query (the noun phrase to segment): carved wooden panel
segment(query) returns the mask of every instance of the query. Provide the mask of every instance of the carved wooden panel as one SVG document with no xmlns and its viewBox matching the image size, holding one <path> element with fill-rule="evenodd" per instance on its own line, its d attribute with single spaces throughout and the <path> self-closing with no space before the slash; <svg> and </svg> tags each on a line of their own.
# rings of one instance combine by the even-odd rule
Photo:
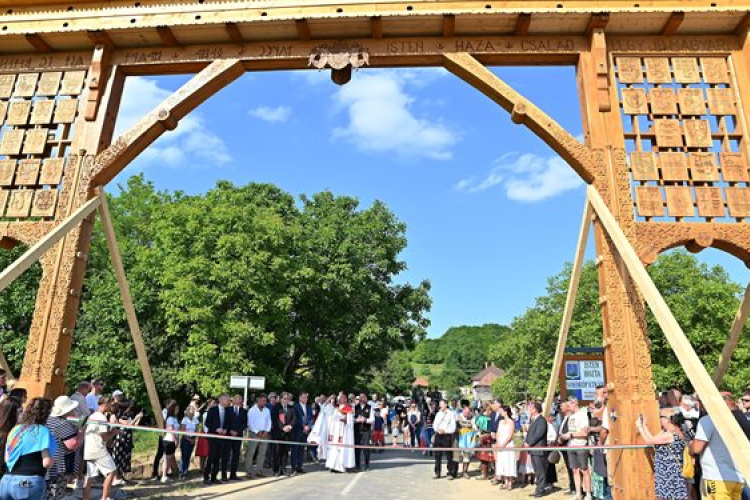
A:
<svg viewBox="0 0 750 500">
<path fill-rule="evenodd" d="M 625 89 L 622 91 L 623 99 L 623 109 L 626 114 L 648 114 L 648 106 L 645 89 L 635 88 L 633 89 Z"/>
<path fill-rule="evenodd" d="M 650 152 L 633 152 L 630 155 L 633 178 L 640 181 L 659 181 L 659 176 L 655 154 Z"/>
<path fill-rule="evenodd" d="M 668 214 L 674 217 L 691 217 L 695 215 L 691 191 L 691 188 L 682 186 L 665 186 Z"/>
<path fill-rule="evenodd" d="M 643 186 L 639 186 L 635 188 L 636 190 L 636 203 L 640 214 L 647 217 L 659 217 L 664 215 L 664 205 L 662 197 L 661 189 L 657 187 Z"/>
<path fill-rule="evenodd" d="M 693 181 L 709 182 L 720 181 L 714 153 L 710 152 L 692 152 L 689 154 L 690 176 Z"/>
<path fill-rule="evenodd" d="M 650 91 L 651 110 L 653 115 L 677 115 L 678 112 L 677 107 L 677 101 L 674 90 L 671 88 L 655 88 Z"/>
<path fill-rule="evenodd" d="M 750 188 L 744 187 L 726 187 L 726 193 L 729 211 L 732 217 L 743 218 L 750 216 Z"/>
<path fill-rule="evenodd" d="M 659 155 L 659 163 L 662 179 L 668 181 L 688 181 L 687 157 L 682 153 L 676 152 L 666 152 Z"/>
<path fill-rule="evenodd" d="M 702 89 L 696 88 L 682 88 L 678 90 L 678 97 L 680 109 L 680 113 L 683 115 L 705 115 L 706 111 L 706 106 Z"/>
<path fill-rule="evenodd" d="M 33 190 L 15 190 L 10 193 L 10 199 L 6 214 L 7 217 L 24 218 L 29 216 L 33 194 Z"/>
<path fill-rule="evenodd" d="M 699 216 L 708 218 L 721 217 L 725 217 L 725 207 L 721 188 L 717 187 L 699 186 L 695 188 L 696 198 Z"/>
</svg>

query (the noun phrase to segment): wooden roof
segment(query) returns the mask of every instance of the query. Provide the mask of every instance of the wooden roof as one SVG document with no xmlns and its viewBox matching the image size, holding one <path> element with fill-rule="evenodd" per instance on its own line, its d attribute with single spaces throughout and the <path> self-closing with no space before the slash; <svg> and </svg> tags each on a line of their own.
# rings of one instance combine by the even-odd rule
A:
<svg viewBox="0 0 750 500">
<path fill-rule="evenodd" d="M 477 386 L 490 386 L 492 382 L 504 374 L 504 371 L 493 364 L 490 364 L 481 371 L 473 376 L 471 379 L 475 384 Z"/>
</svg>

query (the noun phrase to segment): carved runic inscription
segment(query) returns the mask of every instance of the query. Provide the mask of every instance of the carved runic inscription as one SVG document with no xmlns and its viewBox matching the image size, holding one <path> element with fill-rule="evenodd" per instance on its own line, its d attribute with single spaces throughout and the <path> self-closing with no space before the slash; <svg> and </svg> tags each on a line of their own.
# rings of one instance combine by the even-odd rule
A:
<svg viewBox="0 0 750 500">
<path fill-rule="evenodd" d="M 9 129 L 5 131 L 0 140 L 0 154 L 7 155 L 16 155 L 20 154 L 21 146 L 23 141 L 24 133 L 24 129 Z"/>
<path fill-rule="evenodd" d="M 7 98 L 11 97 L 14 87 L 16 75 L 12 74 L 6 75 L 0 75 L 0 98 Z"/>
<path fill-rule="evenodd" d="M 622 83 L 643 83 L 643 73 L 640 58 L 634 57 L 617 57 L 617 64 L 619 80 Z"/>
<path fill-rule="evenodd" d="M 703 153 L 691 152 L 689 155 L 692 181 L 718 181 L 719 177 L 714 154 L 709 152 Z"/>
<path fill-rule="evenodd" d="M 678 97 L 680 109 L 682 115 L 704 115 L 706 112 L 706 106 L 702 91 L 700 88 L 682 88 L 678 90 Z"/>
<path fill-rule="evenodd" d="M 700 76 L 696 59 L 691 57 L 682 58 L 676 57 L 672 59 L 674 71 L 674 75 L 676 83 L 700 83 Z"/>
<path fill-rule="evenodd" d="M 40 168 L 41 160 L 37 159 L 25 159 L 19 161 L 15 180 L 15 184 L 19 186 L 36 186 Z"/>
<path fill-rule="evenodd" d="M 61 182 L 65 160 L 62 158 L 48 158 L 43 161 L 39 182 L 39 184 L 57 186 Z"/>
<path fill-rule="evenodd" d="M 664 58 L 655 58 L 649 57 L 644 59 L 646 69 L 646 73 L 649 83 L 671 83 L 672 79 L 668 59 Z"/>
<path fill-rule="evenodd" d="M 726 59 L 717 57 L 704 57 L 700 59 L 703 72 L 704 81 L 709 84 L 726 84 L 730 83 L 728 68 Z"/>
<path fill-rule="evenodd" d="M 668 148 L 673 147 L 678 148 L 683 146 L 683 142 L 682 133 L 679 120 L 675 119 L 655 119 L 654 124 L 656 139 L 656 145 L 662 148 Z"/>
<path fill-rule="evenodd" d="M 686 146 L 693 148 L 697 147 L 702 148 L 708 148 L 712 146 L 712 142 L 710 126 L 708 120 L 688 120 L 684 121 L 685 131 Z"/>
<path fill-rule="evenodd" d="M 648 114 L 648 105 L 645 90 L 641 88 L 630 88 L 622 90 L 623 102 L 623 109 L 626 114 L 641 114 L 645 115 Z"/>
<path fill-rule="evenodd" d="M 724 217 L 725 213 L 724 202 L 722 196 L 721 187 L 696 186 L 695 188 L 696 198 L 698 209 L 698 214 L 703 217 Z"/>
<path fill-rule="evenodd" d="M 51 189 L 47 190 L 37 190 L 35 193 L 34 199 L 31 211 L 31 216 L 48 217 L 54 216 L 55 206 L 57 199 L 58 191 L 55 189 Z"/>
<path fill-rule="evenodd" d="M 635 186 L 637 211 L 640 216 L 647 217 L 662 217 L 664 214 L 664 210 L 661 190 L 659 187 L 647 186 Z"/>
<path fill-rule="evenodd" d="M 19 97 L 31 97 L 35 94 L 37 82 L 39 77 L 39 73 L 31 73 L 27 74 L 23 74 L 19 75 L 16 86 L 15 91 L 12 95 Z"/>
<path fill-rule="evenodd" d="M 691 217 L 695 215 L 691 191 L 689 187 L 677 186 L 666 186 L 665 190 L 667 202 L 668 214 L 673 217 Z"/>
<path fill-rule="evenodd" d="M 58 101 L 55 111 L 53 120 L 55 124 L 61 124 L 74 123 L 76 113 L 78 105 L 78 101 L 74 99 L 62 99 Z"/>
<path fill-rule="evenodd" d="M 7 160 L 0 160 L 0 186 L 9 186 L 13 184 L 13 180 L 15 172 L 16 160 Z"/>
<path fill-rule="evenodd" d="M 632 152 L 630 156 L 631 160 L 631 167 L 633 179 L 639 181 L 659 180 L 658 170 L 656 164 L 655 154 L 651 152 Z"/>
<path fill-rule="evenodd" d="M 670 88 L 655 88 L 650 91 L 651 110 L 654 115 L 677 115 L 677 104 L 674 90 Z"/>
<path fill-rule="evenodd" d="M 708 88 L 707 92 L 709 109 L 712 115 L 732 115 L 736 114 L 736 110 L 732 90 L 728 88 Z"/>
<path fill-rule="evenodd" d="M 750 188 L 742 187 L 726 187 L 726 193 L 730 216 L 735 217 L 742 218 L 750 216 Z"/>
<path fill-rule="evenodd" d="M 687 163 L 685 155 L 679 152 L 663 152 L 659 154 L 659 164 L 661 171 L 663 180 L 668 181 L 687 181 L 688 179 Z"/>
<path fill-rule="evenodd" d="M 740 153 L 723 152 L 719 154 L 723 178 L 725 182 L 749 182 L 747 167 L 744 156 Z"/>
<path fill-rule="evenodd" d="M 37 94 L 39 96 L 56 96 L 62 76 L 62 72 L 51 72 L 49 73 L 43 73 L 40 78 Z"/>
<path fill-rule="evenodd" d="M 28 217 L 32 202 L 33 190 L 15 190 L 11 192 L 9 205 L 5 214 L 9 217 L 16 217 L 21 218 Z"/>
<path fill-rule="evenodd" d="M 31 101 L 27 100 L 21 101 L 13 101 L 10 103 L 7 120 L 7 125 L 20 126 L 27 124 L 31 107 Z"/>
<path fill-rule="evenodd" d="M 52 119 L 52 113 L 53 115 L 55 101 L 50 99 L 46 99 L 42 100 L 38 100 L 34 102 L 34 106 L 30 121 L 30 124 L 35 125 L 45 125 L 50 123 Z"/>
<path fill-rule="evenodd" d="M 23 154 L 43 154 L 45 149 L 48 132 L 47 129 L 34 129 L 27 131 L 23 149 Z"/>
</svg>

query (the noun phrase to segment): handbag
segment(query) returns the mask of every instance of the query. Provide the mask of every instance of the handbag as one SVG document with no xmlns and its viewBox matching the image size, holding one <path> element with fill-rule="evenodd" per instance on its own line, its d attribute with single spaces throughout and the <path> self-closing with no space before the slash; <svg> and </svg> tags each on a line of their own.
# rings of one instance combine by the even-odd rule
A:
<svg viewBox="0 0 750 500">
<path fill-rule="evenodd" d="M 561 458 L 561 454 L 559 450 L 554 450 L 548 455 L 548 459 L 549 463 L 554 464 L 558 464 Z"/>
<path fill-rule="evenodd" d="M 691 454 L 690 453 L 689 448 L 686 444 L 683 450 L 683 460 L 681 464 L 672 448 L 671 444 L 668 445 L 669 452 L 678 465 L 681 465 L 681 474 L 684 479 L 694 479 L 695 475 L 695 469 Z"/>
</svg>

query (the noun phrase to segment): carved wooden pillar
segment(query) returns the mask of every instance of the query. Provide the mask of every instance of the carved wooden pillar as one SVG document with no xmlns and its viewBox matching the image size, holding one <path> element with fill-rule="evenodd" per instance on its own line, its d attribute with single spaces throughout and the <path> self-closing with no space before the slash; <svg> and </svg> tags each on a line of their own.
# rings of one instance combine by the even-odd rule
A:
<svg viewBox="0 0 750 500">
<path fill-rule="evenodd" d="M 653 432 L 658 425 L 658 405 L 655 398 L 643 300 L 629 276 L 614 246 L 599 223 L 595 220 L 595 233 L 607 376 L 610 383 L 610 410 L 617 417 L 611 424 L 610 444 L 629 444 L 637 442 L 635 421 L 639 414 L 644 414 Z M 587 145 L 593 147 L 597 157 L 596 188 L 621 226 L 626 236 L 635 244 L 635 223 L 620 112 L 612 73 L 607 71 L 608 61 L 605 36 L 602 30 L 594 30 L 591 34 L 591 51 L 581 53 L 577 71 Z M 649 465 L 651 452 L 644 450 L 612 451 L 607 455 L 614 500 L 641 500 L 654 498 L 653 470 Z M 603 75 L 609 75 L 608 92 L 603 91 Z"/>
<path fill-rule="evenodd" d="M 55 397 L 65 392 L 66 375 L 72 343 L 94 220 L 92 216 L 75 228 L 59 243 L 45 254 L 42 260 L 43 271 L 19 384 L 28 389 L 30 397 L 40 396 Z M 107 64 L 105 46 L 96 46 L 83 88 L 78 98 L 78 109 L 74 123 L 65 133 L 72 133 L 72 141 L 64 153 L 56 153 L 67 157 L 65 169 L 55 215 L 57 221 L 63 220 L 91 196 L 90 178 L 93 157 L 110 143 L 124 83 L 124 76 L 118 69 Z"/>
</svg>

